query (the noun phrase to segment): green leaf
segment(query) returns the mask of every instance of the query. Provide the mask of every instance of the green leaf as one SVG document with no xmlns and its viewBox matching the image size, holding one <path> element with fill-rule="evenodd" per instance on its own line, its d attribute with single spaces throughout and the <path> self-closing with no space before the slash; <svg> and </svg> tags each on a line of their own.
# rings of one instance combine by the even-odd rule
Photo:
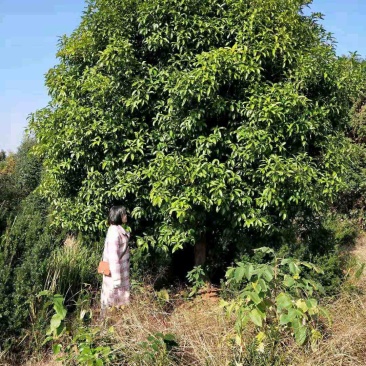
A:
<svg viewBox="0 0 366 366">
<path fill-rule="evenodd" d="M 259 279 L 258 282 L 259 287 L 260 285 L 261 291 L 266 292 L 268 288 L 268 287 L 266 283 L 263 279 Z"/>
<path fill-rule="evenodd" d="M 54 340 L 53 339 L 53 337 L 52 336 L 48 336 L 48 338 L 47 336 L 43 342 L 42 341 L 42 346 L 49 342 L 50 341 Z"/>
<path fill-rule="evenodd" d="M 307 308 L 311 309 L 312 308 L 316 308 L 318 305 L 318 303 L 316 299 L 308 299 L 305 301 L 306 303 Z"/>
<path fill-rule="evenodd" d="M 280 315 L 280 325 L 285 325 L 291 322 L 293 319 L 290 318 L 288 314 L 284 314 L 284 313 Z"/>
<path fill-rule="evenodd" d="M 103 366 L 104 364 L 103 360 L 102 359 L 98 359 L 95 361 L 96 365 L 97 366 Z"/>
<path fill-rule="evenodd" d="M 39 292 L 37 296 L 39 297 L 44 296 L 50 296 L 52 293 L 48 290 L 44 290 L 40 292 Z"/>
<path fill-rule="evenodd" d="M 300 320 L 294 320 L 292 323 L 292 329 L 293 327 L 296 342 L 300 345 L 302 345 L 305 343 L 307 336 L 307 328 L 303 325 L 302 324 Z"/>
<path fill-rule="evenodd" d="M 284 286 L 291 288 L 295 283 L 295 281 L 292 276 L 286 275 L 284 276 L 284 280 L 283 282 Z"/>
<path fill-rule="evenodd" d="M 308 311 L 309 308 L 308 308 L 307 304 L 308 303 L 301 299 L 298 299 L 296 302 L 296 306 L 304 312 L 304 313 Z"/>
<path fill-rule="evenodd" d="M 287 309 L 291 307 L 292 307 L 292 300 L 290 296 L 285 293 L 280 293 L 276 298 L 276 302 L 279 309 Z"/>
<path fill-rule="evenodd" d="M 58 338 L 63 332 L 65 328 L 64 324 L 61 323 L 57 328 L 55 333 Z"/>
<path fill-rule="evenodd" d="M 262 300 L 256 292 L 252 291 L 244 291 L 242 295 L 245 297 L 246 297 L 253 301 L 255 305 L 261 304 Z"/>
<path fill-rule="evenodd" d="M 240 282 L 244 276 L 246 272 L 246 268 L 241 266 L 242 267 L 238 267 L 235 271 L 234 277 L 237 282 Z"/>
<path fill-rule="evenodd" d="M 262 271 L 262 275 L 266 280 L 267 282 L 271 282 L 273 280 L 274 276 L 274 272 L 272 267 L 268 266 L 266 266 L 266 268 Z"/>
<path fill-rule="evenodd" d="M 58 353 L 61 351 L 62 345 L 60 344 L 54 344 L 52 347 L 52 348 L 54 355 L 60 354 Z"/>
<path fill-rule="evenodd" d="M 164 335 L 164 340 L 169 341 L 175 341 L 176 339 L 175 335 L 169 333 Z"/>
<path fill-rule="evenodd" d="M 290 262 L 289 264 L 289 268 L 290 272 L 294 275 L 296 275 L 300 274 L 301 271 L 297 263 L 293 262 Z"/>
<path fill-rule="evenodd" d="M 315 265 L 311 263 L 302 261 L 301 263 L 300 261 L 301 266 L 302 264 L 303 266 L 313 270 L 318 273 L 322 273 L 323 271 Z"/>
<path fill-rule="evenodd" d="M 63 304 L 64 300 L 64 298 L 60 295 L 56 295 L 53 297 L 54 309 L 56 312 L 56 313 L 60 318 L 62 320 L 66 317 L 67 311 Z"/>
<path fill-rule="evenodd" d="M 54 314 L 52 318 L 51 317 L 50 325 L 50 329 L 52 332 L 58 330 L 56 329 L 60 326 L 63 319 L 59 314 Z"/>
<path fill-rule="evenodd" d="M 256 252 L 260 252 L 266 254 L 274 254 L 274 250 L 268 247 L 261 247 L 253 250 Z"/>
<path fill-rule="evenodd" d="M 250 281 L 254 273 L 254 268 L 252 264 L 247 264 L 244 268 L 245 272 L 245 276 L 248 281 Z"/>
<path fill-rule="evenodd" d="M 256 325 L 260 327 L 262 327 L 264 317 L 263 313 L 261 313 L 258 309 L 254 309 L 249 313 L 249 317 L 252 322 Z"/>
</svg>

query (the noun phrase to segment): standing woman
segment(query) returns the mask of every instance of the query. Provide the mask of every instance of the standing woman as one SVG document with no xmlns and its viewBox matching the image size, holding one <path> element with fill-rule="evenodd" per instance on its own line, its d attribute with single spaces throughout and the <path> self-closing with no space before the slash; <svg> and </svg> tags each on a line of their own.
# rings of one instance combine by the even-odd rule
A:
<svg viewBox="0 0 366 366">
<path fill-rule="evenodd" d="M 111 275 L 107 276 L 103 275 L 103 280 L 101 298 L 101 309 L 103 313 L 108 307 L 127 305 L 129 304 L 130 291 L 129 268 L 129 251 L 128 244 L 130 236 L 130 233 L 126 232 L 121 225 L 127 222 L 127 215 L 125 207 L 121 206 L 113 206 L 109 212 L 108 220 L 109 226 L 105 242 L 103 256 L 103 260 L 109 263 Z"/>
</svg>

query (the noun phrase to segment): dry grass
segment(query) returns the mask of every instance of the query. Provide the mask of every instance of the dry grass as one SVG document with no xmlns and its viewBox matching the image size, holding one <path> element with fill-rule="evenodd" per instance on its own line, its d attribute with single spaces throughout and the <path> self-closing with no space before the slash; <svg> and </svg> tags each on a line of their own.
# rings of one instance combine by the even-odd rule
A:
<svg viewBox="0 0 366 366">
<path fill-rule="evenodd" d="M 52 359 L 46 359 L 42 361 L 30 360 L 23 366 L 60 366 L 60 362 L 51 360 Z"/>
<path fill-rule="evenodd" d="M 98 309 L 94 310 L 96 320 L 94 325 L 108 328 L 112 325 L 114 329 L 113 340 L 122 350 L 125 360 L 123 365 L 134 366 L 175 366 L 179 365 L 186 366 L 227 366 L 232 358 L 232 349 L 228 338 L 231 333 L 232 325 L 219 305 L 219 300 L 215 291 L 208 291 L 193 300 L 187 300 L 184 293 L 171 294 L 169 301 L 159 297 L 152 287 L 146 285 L 135 290 L 132 305 L 121 309 L 113 309 L 103 321 L 99 319 Z M 145 356 L 151 349 L 146 350 L 141 343 L 148 341 L 148 337 L 160 333 L 166 334 L 173 334 L 179 346 L 168 353 L 162 348 L 160 352 L 155 352 L 154 360 Z M 29 360 L 24 366 L 55 366 L 61 364 L 44 355 L 43 361 Z"/>
<path fill-rule="evenodd" d="M 105 321 L 105 325 L 109 326 L 113 325 L 115 330 L 114 336 L 116 342 L 121 346 L 126 358 L 124 365 L 133 366 L 147 365 L 152 366 L 224 366 L 229 365 L 233 358 L 234 347 L 230 341 L 232 337 L 233 323 L 224 314 L 218 303 L 218 299 L 214 292 L 210 292 L 191 300 L 185 300 L 182 294 L 171 294 L 168 301 L 158 297 L 151 286 L 145 286 L 135 290 L 131 306 L 112 312 Z M 351 278 L 348 284 L 338 298 L 327 306 L 333 321 L 332 326 L 328 329 L 316 352 L 312 352 L 310 348 L 298 348 L 291 339 L 285 340 L 282 345 L 282 352 L 286 360 L 280 365 L 313 366 L 366 366 L 366 273 L 357 281 Z M 179 345 L 171 354 L 167 355 L 164 351 L 155 353 L 155 359 L 146 358 L 146 349 L 141 345 L 150 336 L 159 332 L 174 334 Z M 361 236 L 358 241 L 352 252 L 361 262 L 366 262 L 366 236 Z M 51 361 L 34 362 L 30 361 L 25 366 L 55 366 L 59 363 Z M 251 336 L 248 332 L 247 339 L 249 340 Z"/>
<path fill-rule="evenodd" d="M 365 307 L 366 295 L 357 296 L 349 294 L 345 294 L 337 301 L 331 305 L 331 313 L 334 323 L 332 327 L 330 337 L 321 344 L 318 352 L 308 357 L 303 362 L 304 365 L 345 366 L 351 366 L 366 365 L 366 311 Z"/>
<path fill-rule="evenodd" d="M 40 361 L 39 358 L 30 359 L 25 363 L 21 366 L 60 366 L 60 362 L 59 362 L 52 360 L 52 356 L 48 355 L 43 355 L 43 360 Z M 14 364 L 10 363 L 6 363 L 5 361 L 3 364 L 0 358 L 0 366 L 11 366 Z"/>
<path fill-rule="evenodd" d="M 364 273 L 358 281 L 353 278 L 349 280 L 349 287 L 345 286 L 345 290 L 336 301 L 328 305 L 333 323 L 329 331 L 329 335 L 320 345 L 319 350 L 315 353 L 308 355 L 303 355 L 297 359 L 297 364 L 307 366 L 366 366 L 366 273 Z M 366 263 L 366 235 L 363 235 L 358 238 L 356 246 L 351 253 L 362 263 Z"/>
<path fill-rule="evenodd" d="M 232 357 L 228 339 L 232 326 L 219 306 L 217 297 L 204 295 L 197 298 L 193 301 L 185 301 L 178 295 L 164 304 L 163 300 L 158 301 L 154 298 L 152 289 L 144 288 L 143 292 L 138 295 L 134 302 L 137 306 L 132 306 L 120 311 L 112 317 L 116 330 L 119 343 L 126 345 L 128 350 L 129 365 L 140 365 L 145 364 L 143 354 L 145 350 L 141 347 L 141 343 L 147 340 L 149 336 L 160 332 L 166 334 L 174 334 L 179 345 L 174 351 L 174 357 L 166 358 L 163 365 L 180 365 L 195 366 L 218 365 L 223 366 L 228 364 Z M 153 364 L 147 361 L 146 364 Z"/>
</svg>

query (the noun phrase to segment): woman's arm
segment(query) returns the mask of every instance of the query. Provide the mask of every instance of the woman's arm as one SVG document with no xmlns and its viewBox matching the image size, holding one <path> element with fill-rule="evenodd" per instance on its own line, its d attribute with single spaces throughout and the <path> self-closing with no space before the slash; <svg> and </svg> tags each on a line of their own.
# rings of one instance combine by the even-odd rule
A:
<svg viewBox="0 0 366 366">
<path fill-rule="evenodd" d="M 130 234 L 125 231 L 122 228 L 123 232 L 121 233 L 120 231 L 120 241 L 121 239 L 120 248 L 120 258 L 122 258 L 125 254 L 127 250 L 129 241 Z"/>
<path fill-rule="evenodd" d="M 118 289 L 121 285 L 120 260 L 120 243 L 119 234 L 118 230 L 116 226 L 110 226 L 108 230 L 107 236 L 108 244 L 108 260 L 110 268 L 112 280 L 113 280 L 113 287 Z"/>
</svg>

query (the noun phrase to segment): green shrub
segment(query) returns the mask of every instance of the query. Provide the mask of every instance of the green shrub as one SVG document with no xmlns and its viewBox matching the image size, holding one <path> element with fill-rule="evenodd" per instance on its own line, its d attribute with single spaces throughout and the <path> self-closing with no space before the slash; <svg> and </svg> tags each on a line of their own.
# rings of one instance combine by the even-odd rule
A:
<svg viewBox="0 0 366 366">
<path fill-rule="evenodd" d="M 172 359 L 173 354 L 172 353 L 173 348 L 178 346 L 178 343 L 176 341 L 176 337 L 172 334 L 165 334 L 158 332 L 147 337 L 147 341 L 140 343 L 140 346 L 142 350 L 141 354 L 137 354 L 136 360 L 138 364 L 142 364 L 158 366 L 164 366 L 173 364 Z"/>
<path fill-rule="evenodd" d="M 192 270 L 188 272 L 187 277 L 187 279 L 192 287 L 191 291 L 189 295 L 190 296 L 197 294 L 200 289 L 205 286 L 205 284 L 207 281 L 207 275 L 204 269 L 200 264 L 199 266 L 195 266 Z"/>
<path fill-rule="evenodd" d="M 327 311 L 318 304 L 314 294 L 318 292 L 322 293 L 322 286 L 306 276 L 304 268 L 317 272 L 322 272 L 315 265 L 292 258 L 279 258 L 272 249 L 263 247 L 256 250 L 272 258 L 268 263 L 260 264 L 240 262 L 234 267 L 229 268 L 226 275 L 228 285 L 235 283 L 235 296 L 228 301 L 222 300 L 222 305 L 229 315 L 235 315 L 235 325 L 236 343 L 243 347 L 246 341 L 244 335 L 247 331 L 250 323 L 255 326 L 256 334 L 255 341 L 259 359 L 261 355 L 272 356 L 271 364 L 276 364 L 274 354 L 277 344 L 286 337 L 292 336 L 299 345 L 304 345 L 307 341 L 314 347 L 322 336 L 319 330 L 319 316 L 328 317 Z M 254 363 L 259 366 L 264 363 Z"/>
<path fill-rule="evenodd" d="M 54 295 L 49 291 L 44 291 L 39 294 L 46 297 L 45 308 L 53 305 L 53 313 L 44 343 L 52 342 L 52 351 L 64 365 L 81 365 L 100 366 L 114 364 L 112 361 L 121 360 L 122 356 L 113 338 L 114 331 L 113 327 L 106 329 L 94 326 L 88 326 L 82 323 L 77 322 L 73 328 L 72 324 L 66 324 L 67 309 L 64 304 L 65 298 L 58 294 Z M 80 321 L 82 322 L 84 318 L 83 313 L 80 313 Z"/>
<path fill-rule="evenodd" d="M 288 366 L 289 364 L 286 359 L 286 353 L 281 346 L 281 342 L 280 341 L 281 337 L 278 330 L 274 327 L 269 327 L 267 334 L 267 339 L 269 340 L 265 349 L 258 353 L 258 340 L 255 338 L 250 342 L 246 345 L 244 352 L 240 352 L 240 348 L 236 347 L 233 347 L 233 359 L 229 366 L 235 366 L 239 365 L 244 366 Z"/>
<path fill-rule="evenodd" d="M 19 198 L 23 199 L 25 197 L 35 190 L 38 186 L 41 178 L 42 170 L 42 159 L 36 156 L 32 152 L 32 150 L 36 144 L 36 141 L 33 137 L 25 136 L 14 157 L 15 161 L 14 173 L 13 174 L 15 183 Z"/>
<path fill-rule="evenodd" d="M 36 194 L 31 194 L 22 202 L 20 210 L 13 223 L 8 228 L 0 243 L 0 344 L 11 343 L 11 339 L 23 333 L 25 328 L 37 321 L 34 317 L 37 300 L 37 295 L 44 287 L 47 279 L 49 259 L 53 250 L 61 244 L 64 234 L 50 228 L 48 220 L 48 204 Z"/>
<path fill-rule="evenodd" d="M 42 163 L 41 159 L 31 154 L 31 150 L 35 144 L 35 140 L 29 137 L 25 137 L 18 149 L 16 154 L 12 154 L 6 157 L 5 153 L 0 151 L 0 236 L 4 231 L 7 224 L 14 219 L 22 201 L 26 197 L 38 186 L 40 180 L 42 169 Z"/>
<path fill-rule="evenodd" d="M 303 260 L 309 261 L 322 268 L 323 272 L 319 273 L 308 272 L 312 279 L 321 283 L 327 295 L 334 295 L 338 293 L 345 278 L 345 269 L 348 258 L 348 248 L 352 247 L 355 243 L 359 230 L 354 220 L 350 220 L 339 215 L 332 214 L 328 214 L 320 223 L 311 225 L 308 231 L 302 235 L 302 240 L 299 245 L 292 249 L 291 254 L 292 255 Z"/>
<path fill-rule="evenodd" d="M 365 89 L 366 81 L 366 62 L 361 60 L 362 72 L 359 78 L 359 82 L 362 91 L 354 103 L 350 113 L 350 122 L 348 128 L 348 135 L 353 142 L 348 152 L 349 162 L 346 177 L 346 184 L 335 201 L 334 205 L 337 211 L 347 217 L 351 217 L 357 219 L 361 227 L 365 230 L 366 215 L 365 217 L 366 195 L 366 150 L 365 146 L 366 138 L 366 93 Z"/>
<path fill-rule="evenodd" d="M 17 197 L 17 193 L 14 180 L 12 174 L 5 174 L 0 172 L 0 236 L 4 232 L 7 225 L 10 221 L 14 218 L 12 214 L 14 212 L 14 208 L 17 207 L 18 202 Z"/>
<path fill-rule="evenodd" d="M 335 245 L 342 246 L 352 246 L 354 243 L 359 231 L 356 221 L 351 219 L 344 215 L 329 215 L 324 221 L 324 228 L 330 232 L 333 237 Z"/>
<path fill-rule="evenodd" d="M 275 249 L 279 256 L 284 257 L 292 257 L 302 261 L 312 262 L 323 270 L 322 274 L 306 270 L 308 276 L 322 285 L 325 291 L 326 295 L 333 295 L 339 292 L 340 288 L 345 276 L 344 269 L 347 262 L 347 249 L 345 252 L 344 247 L 349 247 L 353 245 L 358 234 L 358 228 L 354 221 L 342 217 L 338 215 L 328 214 L 322 219 L 314 217 L 311 220 L 294 222 L 291 227 L 281 229 L 274 235 L 263 236 L 259 237 L 254 235 L 250 238 L 242 246 L 238 248 L 234 260 L 247 261 L 259 264 L 263 263 L 269 258 L 261 252 L 253 252 L 253 249 L 263 246 L 270 246 Z"/>
</svg>

